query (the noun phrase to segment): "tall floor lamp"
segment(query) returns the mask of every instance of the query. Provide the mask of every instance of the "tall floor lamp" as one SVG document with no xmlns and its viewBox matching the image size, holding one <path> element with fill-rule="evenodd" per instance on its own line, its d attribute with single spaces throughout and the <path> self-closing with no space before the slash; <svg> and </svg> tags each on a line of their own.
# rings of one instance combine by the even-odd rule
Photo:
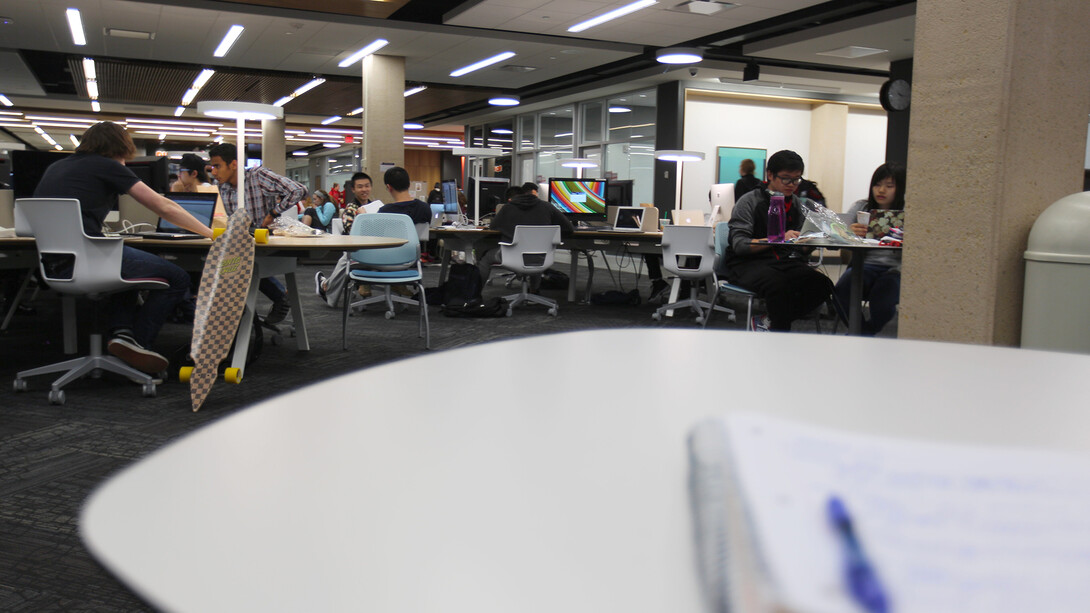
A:
<svg viewBox="0 0 1090 613">
<path fill-rule="evenodd" d="M 600 165 L 592 159 L 588 158 L 569 158 L 559 160 L 560 166 L 566 168 L 574 168 L 576 173 L 576 178 L 581 180 L 584 167 L 585 168 L 596 168 Z"/>
<path fill-rule="evenodd" d="M 676 204 L 675 208 L 682 209 L 682 180 L 683 166 L 684 162 L 702 161 L 706 158 L 704 152 L 680 150 L 658 150 L 654 152 L 655 159 L 665 161 L 670 161 L 675 162 L 677 166 L 676 195 Z"/>
<path fill-rule="evenodd" d="M 283 108 L 274 105 L 257 103 L 228 101 L 206 101 L 198 103 L 197 108 L 199 112 L 206 116 L 211 117 L 236 120 L 237 132 L 237 202 L 236 207 L 244 207 L 245 189 L 245 167 L 246 163 L 245 142 L 245 121 L 250 120 L 270 120 L 283 118 Z M 253 224 L 259 223 L 263 220 L 251 220 Z"/>
</svg>

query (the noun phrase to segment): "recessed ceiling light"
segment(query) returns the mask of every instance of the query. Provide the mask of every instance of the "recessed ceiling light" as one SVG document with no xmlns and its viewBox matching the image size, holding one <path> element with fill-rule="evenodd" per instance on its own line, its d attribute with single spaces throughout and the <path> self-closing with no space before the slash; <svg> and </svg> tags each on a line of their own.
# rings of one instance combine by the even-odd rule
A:
<svg viewBox="0 0 1090 613">
<path fill-rule="evenodd" d="M 244 26 L 235 24 L 231 26 L 213 53 L 215 57 L 223 57 L 226 55 L 245 29 Z"/>
<path fill-rule="evenodd" d="M 450 77 L 459 77 L 513 57 L 517 54 L 513 52 L 507 51 L 479 61 L 470 65 L 460 68 L 450 73 Z"/>
<path fill-rule="evenodd" d="M 408 97 L 415 94 L 423 91 L 427 89 L 427 86 L 423 85 L 419 85 L 408 89 L 404 93 L 404 97 Z"/>
<path fill-rule="evenodd" d="M 631 112 L 631 108 L 622 106 L 610 106 L 607 112 L 614 113 L 626 113 Z"/>
<path fill-rule="evenodd" d="M 498 106 L 516 106 L 520 104 L 520 97 L 516 95 L 498 95 L 490 98 L 487 102 L 491 105 Z"/>
<path fill-rule="evenodd" d="M 305 150 L 297 150 L 292 152 L 292 155 L 298 157 L 307 156 L 308 152 Z"/>
<path fill-rule="evenodd" d="M 104 33 L 108 36 L 120 38 L 143 40 L 154 40 L 155 36 L 155 33 L 151 32 L 113 28 L 104 28 Z"/>
<path fill-rule="evenodd" d="M 874 48 L 859 46 L 847 46 L 839 48 L 817 53 L 817 55 L 845 58 L 851 59 L 889 52 L 885 49 Z"/>
<path fill-rule="evenodd" d="M 496 128 L 498 129 L 493 129 L 491 132 L 495 134 L 513 134 L 513 131 L 509 129 L 501 128 Z"/>
<path fill-rule="evenodd" d="M 702 61 L 703 57 L 703 53 L 700 49 L 692 48 L 673 47 L 656 50 L 656 59 L 659 63 L 670 64 L 690 64 Z"/>
<path fill-rule="evenodd" d="M 424 127 L 423 124 L 417 123 L 409 122 L 403 124 L 403 129 L 410 130 L 421 129 Z"/>
<path fill-rule="evenodd" d="M 569 27 L 567 31 L 575 33 L 584 31 L 607 22 L 629 14 L 647 7 L 657 4 L 657 0 L 640 0 L 629 4 Z"/>
<path fill-rule="evenodd" d="M 83 27 L 80 11 L 75 8 L 67 8 L 66 15 L 73 41 L 74 44 L 80 46 L 86 45 L 86 39 Z"/>
</svg>

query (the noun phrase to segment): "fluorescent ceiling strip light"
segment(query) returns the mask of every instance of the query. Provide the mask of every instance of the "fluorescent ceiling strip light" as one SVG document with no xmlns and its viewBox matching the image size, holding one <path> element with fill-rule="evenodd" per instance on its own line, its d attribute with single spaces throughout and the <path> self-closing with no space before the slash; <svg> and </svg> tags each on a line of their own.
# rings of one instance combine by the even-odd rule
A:
<svg viewBox="0 0 1090 613">
<path fill-rule="evenodd" d="M 613 10 L 593 18 L 569 27 L 567 31 L 575 33 L 584 31 L 607 22 L 651 6 L 657 4 L 657 0 L 639 0 L 637 1 Z"/>
<path fill-rule="evenodd" d="M 294 97 L 289 95 L 282 98 L 273 103 L 274 106 L 282 107 Z"/>
<path fill-rule="evenodd" d="M 244 27 L 236 24 L 231 26 L 217 47 L 214 52 L 214 57 L 224 57 L 229 51 L 244 30 Z"/>
<path fill-rule="evenodd" d="M 86 123 L 88 126 L 98 122 L 97 120 L 85 119 L 81 117 L 57 116 L 35 115 L 26 115 L 25 118 L 29 120 L 48 121 L 61 121 L 79 123 Z"/>
<path fill-rule="evenodd" d="M 124 123 L 129 124 L 166 125 L 212 128 L 223 128 L 223 122 L 210 122 L 179 120 L 149 119 L 131 118 L 126 118 Z"/>
<path fill-rule="evenodd" d="M 99 112 L 101 111 L 101 107 L 100 103 L 96 100 L 92 100 L 91 103 L 92 110 L 95 112 Z"/>
<path fill-rule="evenodd" d="M 421 86 L 416 86 L 409 89 L 405 90 L 404 97 L 408 97 L 415 94 L 423 91 L 427 89 L 427 86 L 423 85 L 419 85 Z"/>
<path fill-rule="evenodd" d="M 325 78 L 317 78 L 303 85 L 298 88 L 293 92 L 293 96 L 299 96 L 325 82 Z"/>
<path fill-rule="evenodd" d="M 82 61 L 85 79 L 92 80 L 97 79 L 96 67 L 93 58 L 84 57 Z"/>
<path fill-rule="evenodd" d="M 459 77 L 513 57 L 517 54 L 513 52 L 507 51 L 482 60 L 475 63 L 458 69 L 450 73 L 450 77 Z"/>
<path fill-rule="evenodd" d="M 363 112 L 364 108 L 363 107 L 359 107 L 348 113 L 347 112 L 347 116 L 354 116 L 358 114 Z"/>
<path fill-rule="evenodd" d="M 195 88 L 189 88 L 185 93 L 181 101 L 182 106 L 187 106 L 192 103 L 199 90 Z"/>
<path fill-rule="evenodd" d="M 137 134 L 158 134 L 160 139 L 167 135 L 177 136 L 200 137 L 206 138 L 211 136 L 211 134 L 207 132 L 202 133 L 196 132 L 170 131 L 144 130 L 133 130 Z"/>
<path fill-rule="evenodd" d="M 161 140 L 165 139 L 166 135 L 166 133 L 159 133 L 158 135 L 158 139 Z"/>
<path fill-rule="evenodd" d="M 86 45 L 86 39 L 83 27 L 80 11 L 75 8 L 68 8 L 66 11 L 66 16 L 73 40 L 73 44 L 80 46 Z"/>
<path fill-rule="evenodd" d="M 75 147 L 79 146 L 80 142 L 77 137 L 73 134 L 69 134 L 70 141 L 72 142 Z"/>
<path fill-rule="evenodd" d="M 318 133 L 343 134 L 362 135 L 362 130 L 358 129 L 342 128 L 343 129 L 327 128 L 312 128 L 309 132 Z"/>
<path fill-rule="evenodd" d="M 403 123 L 403 129 L 412 130 L 423 129 L 423 124 L 411 122 Z"/>
<path fill-rule="evenodd" d="M 36 121 L 35 124 L 48 128 L 56 127 L 65 128 L 76 128 L 87 129 L 96 122 L 79 123 L 75 122 L 65 122 L 43 121 Z"/>
<path fill-rule="evenodd" d="M 298 150 L 292 152 L 293 157 L 294 156 L 298 156 L 299 157 L 306 156 L 310 153 L 304 150 Z"/>
<path fill-rule="evenodd" d="M 0 111 L 0 116 L 22 116 L 23 114 L 22 112 L 12 111 Z M 5 96 L 0 93 L 0 103 L 10 106 L 12 106 Z"/>
<path fill-rule="evenodd" d="M 186 107 L 184 106 L 178 106 L 175 110 L 173 115 L 177 117 L 182 115 L 186 109 Z"/>
<path fill-rule="evenodd" d="M 97 100 L 99 93 L 97 85 L 97 81 L 93 80 L 87 80 L 86 85 L 88 96 L 91 100 Z"/>
<path fill-rule="evenodd" d="M 360 49 L 355 53 L 343 60 L 338 65 L 339 67 L 344 68 L 350 66 L 365 57 L 388 45 L 388 41 L 380 38 Z"/>
<path fill-rule="evenodd" d="M 192 85 L 192 88 L 199 89 L 205 85 L 208 81 L 215 73 L 215 71 L 211 69 L 203 69 L 195 79 Z"/>
<path fill-rule="evenodd" d="M 321 121 L 321 125 L 328 125 L 336 122 L 342 119 L 342 116 L 336 116 L 336 115 L 327 118 Z"/>
</svg>

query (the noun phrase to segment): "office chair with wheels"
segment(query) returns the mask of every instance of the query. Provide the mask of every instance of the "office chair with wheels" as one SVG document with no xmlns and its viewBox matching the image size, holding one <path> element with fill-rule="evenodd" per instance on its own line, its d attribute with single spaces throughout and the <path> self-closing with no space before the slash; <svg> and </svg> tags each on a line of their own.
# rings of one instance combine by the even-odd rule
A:
<svg viewBox="0 0 1090 613">
<path fill-rule="evenodd" d="M 746 329 L 752 331 L 753 327 L 752 313 L 753 305 L 756 294 L 752 291 L 724 280 L 719 280 L 718 285 L 720 293 L 737 295 L 746 301 L 747 306 L 746 323 Z M 720 222 L 715 225 L 715 269 L 718 270 L 723 257 L 725 257 L 726 248 L 729 243 L 729 234 L 730 230 L 728 222 Z"/>
<path fill-rule="evenodd" d="M 117 237 L 91 237 L 84 233 L 79 201 L 74 199 L 29 198 L 16 200 L 16 208 L 26 220 L 36 240 L 41 277 L 58 293 L 85 296 L 91 299 L 94 306 L 94 325 L 99 327 L 100 301 L 114 293 L 144 289 L 167 289 L 168 283 L 161 279 L 123 279 L 120 273 L 124 239 Z M 153 377 L 132 367 L 115 357 L 102 354 L 102 332 L 96 331 L 90 335 L 90 355 L 17 373 L 13 388 L 18 392 L 27 391 L 27 377 L 59 372 L 65 373 L 52 383 L 48 400 L 53 404 L 62 405 L 65 401 L 63 386 L 82 377 L 104 371 L 115 373 L 142 384 L 144 397 L 156 396 L 156 383 Z M 70 257 L 72 262 L 72 272 L 58 271 L 44 261 L 46 255 Z"/>
<path fill-rule="evenodd" d="M 407 241 L 404 245 L 378 249 L 362 249 L 349 253 L 350 262 L 353 266 L 348 272 L 348 279 L 384 289 L 383 295 L 375 296 L 350 305 L 349 295 L 355 284 L 346 282 L 344 286 L 342 333 L 342 348 L 347 349 L 347 323 L 349 308 L 361 307 L 369 304 L 382 303 L 386 305 L 385 319 L 395 317 L 395 303 L 417 305 L 420 310 L 419 335 L 425 339 L 425 347 L 430 350 L 430 327 L 422 279 L 422 268 L 420 260 L 420 234 L 408 215 L 390 213 L 375 213 L 357 216 L 352 225 L 350 234 L 357 236 L 375 236 L 401 238 Z M 415 298 L 393 295 L 390 287 L 403 285 L 416 287 Z"/>
<path fill-rule="evenodd" d="M 508 304 L 506 315 L 511 317 L 514 307 L 527 303 L 539 304 L 549 307 L 548 314 L 554 316 L 558 313 L 558 302 L 529 292 L 530 277 L 541 275 L 554 263 L 555 247 L 560 244 L 560 227 L 555 225 L 545 226 L 520 225 L 516 226 L 511 243 L 499 243 L 501 251 L 501 259 L 500 266 L 516 274 L 521 276 L 521 292 L 504 297 Z"/>
<path fill-rule="evenodd" d="M 667 311 L 671 311 L 681 308 L 692 308 L 696 313 L 696 321 L 705 327 L 712 312 L 718 310 L 734 315 L 732 310 L 716 305 L 719 288 L 715 272 L 715 252 L 713 240 L 713 228 L 709 226 L 677 226 L 671 225 L 663 228 L 663 239 L 661 245 L 663 249 L 662 265 L 667 271 L 684 280 L 690 281 L 690 294 L 689 298 L 661 306 L 651 316 L 658 322 Z M 710 300 L 704 301 L 698 298 L 700 281 L 709 281 L 711 294 Z"/>
</svg>

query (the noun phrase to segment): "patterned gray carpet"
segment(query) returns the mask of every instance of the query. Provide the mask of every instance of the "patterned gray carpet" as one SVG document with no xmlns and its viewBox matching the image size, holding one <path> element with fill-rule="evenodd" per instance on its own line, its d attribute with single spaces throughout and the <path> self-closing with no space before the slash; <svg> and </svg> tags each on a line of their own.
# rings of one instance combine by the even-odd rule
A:
<svg viewBox="0 0 1090 613">
<path fill-rule="evenodd" d="M 291 337 L 272 345 L 272 334 L 266 332 L 264 346 L 241 385 L 217 384 L 200 412 L 190 412 L 187 386 L 171 380 L 159 386 L 157 398 L 142 398 L 139 386 L 110 376 L 76 382 L 66 388 L 67 404 L 53 407 L 46 400 L 50 376 L 34 378 L 27 393 L 13 393 L 10 386 L 16 371 L 62 360 L 58 301 L 44 292 L 33 304 L 38 313 L 16 317 L 10 330 L 0 335 L 0 381 L 7 389 L 0 390 L 0 522 L 0 611 L 137 611 L 151 608 L 106 572 L 85 552 L 77 533 L 78 510 L 92 489 L 109 475 L 181 435 L 263 399 L 346 372 L 424 353 L 423 340 L 418 338 L 415 308 L 386 321 L 381 311 L 369 311 L 348 320 L 349 351 L 341 350 L 341 311 L 328 308 L 312 293 L 314 264 L 300 272 L 311 351 L 297 352 Z M 543 307 L 531 306 L 517 310 L 512 318 L 478 319 L 451 319 L 431 308 L 433 352 L 465 345 L 532 335 L 590 329 L 651 326 L 695 326 L 689 314 L 661 324 L 650 319 L 656 305 L 597 306 L 563 303 L 563 291 L 544 291 L 545 295 L 562 300 L 558 317 L 548 317 Z M 186 346 L 190 327 L 168 323 L 159 337 L 157 349 L 165 352 Z M 428 266 L 426 286 L 436 285 L 438 266 Z M 512 293 L 498 286 L 485 288 L 485 297 Z M 487 376 L 473 365 L 466 365 L 466 378 Z M 720 316 L 711 327 L 742 327 Z M 636 278 L 628 272 L 623 277 L 625 289 L 632 289 Z M 598 291 L 610 286 L 608 277 L 595 279 Z M 645 301 L 649 287 L 645 277 L 638 286 Z"/>
</svg>

